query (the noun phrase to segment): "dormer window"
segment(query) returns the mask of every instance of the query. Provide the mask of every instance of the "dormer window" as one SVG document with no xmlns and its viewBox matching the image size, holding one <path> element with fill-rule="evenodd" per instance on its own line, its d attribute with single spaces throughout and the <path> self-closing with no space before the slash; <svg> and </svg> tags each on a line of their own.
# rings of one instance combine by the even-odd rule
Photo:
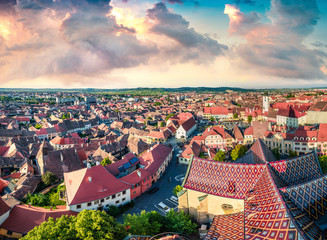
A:
<svg viewBox="0 0 327 240">
<path fill-rule="evenodd" d="M 304 138 L 302 137 L 300 137 L 300 140 L 304 140 Z"/>
<path fill-rule="evenodd" d="M 298 137 L 294 137 L 294 140 L 298 140 Z"/>
</svg>

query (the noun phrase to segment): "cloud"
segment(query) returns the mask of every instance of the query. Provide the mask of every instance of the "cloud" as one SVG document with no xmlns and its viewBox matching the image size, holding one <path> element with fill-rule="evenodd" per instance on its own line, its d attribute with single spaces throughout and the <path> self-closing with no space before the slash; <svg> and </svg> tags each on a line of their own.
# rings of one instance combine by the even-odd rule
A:
<svg viewBox="0 0 327 240">
<path fill-rule="evenodd" d="M 108 75 L 115 70 L 133 68 L 151 63 L 164 63 L 168 65 L 187 62 L 197 64 L 205 64 L 210 63 L 218 57 L 223 55 L 228 48 L 207 35 L 198 33 L 181 15 L 172 12 L 161 2 L 148 9 L 146 17 L 139 18 L 135 16 L 129 17 L 124 21 L 119 21 L 118 14 L 124 19 L 124 12 L 115 11 L 108 0 L 19 0 L 9 1 L 5 5 L 8 11 L 0 13 L 1 30 L 7 35 L 0 37 L 0 83 L 4 84 L 9 81 L 40 79 L 61 79 L 65 83 L 69 77 L 70 85 L 77 85 L 89 78 L 101 78 L 105 75 L 108 80 Z"/>
<path fill-rule="evenodd" d="M 44 76 L 73 74 L 91 76 L 96 76 L 117 68 L 128 68 L 147 63 L 148 59 L 157 52 L 156 44 L 151 42 L 138 40 L 135 34 L 135 30 L 117 23 L 115 18 L 110 15 L 111 7 L 109 1 L 73 0 L 68 1 L 64 0 L 51 1 L 43 0 L 20 0 L 14 5 L 16 17 L 22 20 L 13 24 L 21 27 L 12 30 L 13 33 L 25 32 L 26 40 L 21 42 L 18 38 L 8 42 L 1 39 L 2 51 L 0 47 L 0 62 L 2 62 L 1 56 L 11 56 L 6 58 L 6 73 L 0 77 L 1 81 L 19 78 L 36 78 Z M 78 81 L 79 77 L 70 81 Z"/>
<path fill-rule="evenodd" d="M 174 44 L 173 48 L 166 48 L 164 52 L 170 58 L 173 54 L 175 59 L 180 59 L 182 62 L 195 60 L 197 62 L 201 62 L 205 63 L 209 62 L 215 58 L 224 54 L 224 51 L 228 49 L 228 47 L 205 35 L 199 33 L 189 26 L 189 22 L 180 15 L 169 11 L 164 3 L 158 3 L 152 8 L 147 10 L 147 18 L 152 22 L 150 30 L 153 33 L 167 37 L 168 39 L 178 43 L 178 45 Z"/>
<path fill-rule="evenodd" d="M 197 7 L 201 6 L 200 5 L 200 3 L 198 1 L 194 0 L 164 0 L 162 1 L 167 2 L 171 4 L 177 4 L 175 3 L 180 4 L 181 4 L 181 5 L 185 3 L 185 2 L 189 2 L 193 4 Z"/>
<path fill-rule="evenodd" d="M 239 5 L 240 4 L 244 4 L 255 5 L 256 4 L 256 0 L 234 0 L 234 4 Z"/>
<path fill-rule="evenodd" d="M 225 12 L 229 17 L 230 21 L 229 26 L 229 33 L 235 35 L 243 37 L 246 41 L 235 48 L 235 52 L 240 58 L 240 65 L 245 69 L 253 69 L 261 73 L 283 78 L 306 79 L 321 79 L 325 77 L 324 73 L 321 69 L 325 66 L 325 56 L 324 52 L 308 48 L 304 43 L 305 38 L 314 31 L 314 27 L 319 19 L 319 12 L 315 1 L 299 0 L 272 0 L 270 9 L 266 16 L 270 21 L 266 21 L 263 16 L 256 12 L 251 12 L 246 14 L 240 11 L 239 7 L 235 5 L 225 5 Z"/>
</svg>

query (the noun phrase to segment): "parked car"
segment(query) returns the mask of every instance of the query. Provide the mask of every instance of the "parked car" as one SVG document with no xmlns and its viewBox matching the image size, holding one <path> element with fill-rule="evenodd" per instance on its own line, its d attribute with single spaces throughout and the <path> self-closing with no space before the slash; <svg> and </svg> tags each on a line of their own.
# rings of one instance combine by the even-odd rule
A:
<svg viewBox="0 0 327 240">
<path fill-rule="evenodd" d="M 168 213 L 171 209 L 171 208 L 167 206 L 167 205 L 162 202 L 161 201 L 158 205 L 158 207 L 162 209 L 165 213 Z"/>
<path fill-rule="evenodd" d="M 149 189 L 149 193 L 152 194 L 158 191 L 159 189 L 159 187 L 154 187 Z"/>
</svg>

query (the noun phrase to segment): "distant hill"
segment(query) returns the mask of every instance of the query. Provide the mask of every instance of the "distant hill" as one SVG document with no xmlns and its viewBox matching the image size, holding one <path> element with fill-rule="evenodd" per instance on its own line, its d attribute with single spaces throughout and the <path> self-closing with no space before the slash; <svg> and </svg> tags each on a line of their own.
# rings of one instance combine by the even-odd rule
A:
<svg viewBox="0 0 327 240">
<path fill-rule="evenodd" d="M 39 92 L 86 92 L 93 93 L 122 94 L 141 95 L 145 95 L 177 93 L 185 93 L 189 92 L 204 93 L 213 93 L 229 91 L 241 92 L 258 91 L 253 89 L 236 88 L 228 87 L 216 87 L 218 88 L 210 87 L 182 87 L 180 88 L 141 88 L 109 89 L 97 89 L 93 88 L 77 89 L 63 89 L 47 88 L 43 89 L 21 88 L 0 88 L 0 91 L 5 92 L 11 91 L 12 92 L 32 92 L 30 91 Z"/>
</svg>

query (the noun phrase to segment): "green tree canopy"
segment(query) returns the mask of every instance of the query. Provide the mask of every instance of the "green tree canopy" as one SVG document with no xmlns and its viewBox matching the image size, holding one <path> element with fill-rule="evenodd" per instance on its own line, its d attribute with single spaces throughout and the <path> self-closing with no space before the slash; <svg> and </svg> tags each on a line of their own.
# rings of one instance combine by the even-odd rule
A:
<svg viewBox="0 0 327 240">
<path fill-rule="evenodd" d="M 160 127 L 165 127 L 165 123 L 163 122 L 161 122 L 160 125 Z"/>
<path fill-rule="evenodd" d="M 166 122 L 172 117 L 176 115 L 173 113 L 171 113 L 167 115 L 166 118 Z"/>
<path fill-rule="evenodd" d="M 37 129 L 41 129 L 42 127 L 42 125 L 37 123 L 35 125 L 36 130 Z"/>
<path fill-rule="evenodd" d="M 225 152 L 221 150 L 219 150 L 216 154 L 214 158 L 214 161 L 224 162 L 225 160 Z"/>
<path fill-rule="evenodd" d="M 56 182 L 57 180 L 57 179 L 56 175 L 49 171 L 46 172 L 46 173 L 42 175 L 42 181 L 43 181 L 45 185 L 50 185 Z"/>
<path fill-rule="evenodd" d="M 246 146 L 242 145 L 243 144 L 238 144 L 231 152 L 231 156 L 232 160 L 235 160 L 233 161 L 237 160 L 237 159 L 245 154 L 247 150 Z"/>
<path fill-rule="evenodd" d="M 214 117 L 210 117 L 210 122 L 215 122 L 215 118 Z"/>
<path fill-rule="evenodd" d="M 183 189 L 183 187 L 179 185 L 175 186 L 175 187 L 172 192 L 173 192 L 173 194 L 177 196 L 178 192 L 182 191 Z"/>
<path fill-rule="evenodd" d="M 61 217 L 55 220 L 53 218 L 49 218 L 48 221 L 44 222 L 39 226 L 36 227 L 32 230 L 24 237 L 22 239 L 34 240 L 53 239 L 70 240 L 74 239 L 79 240 L 86 239 L 90 240 L 105 239 L 114 239 L 120 240 L 125 238 L 127 234 L 125 229 L 122 224 L 117 223 L 114 218 L 110 216 L 103 211 L 88 210 L 84 210 L 76 216 L 72 216 L 68 217 L 64 215 Z"/>
<path fill-rule="evenodd" d="M 179 212 L 176 212 L 172 210 L 168 212 L 167 216 L 166 214 L 167 222 L 167 229 L 172 232 L 176 232 L 185 234 L 189 235 L 196 232 L 197 226 L 197 224 L 193 222 L 192 221 L 189 215 L 185 214 L 183 211 Z"/>
<path fill-rule="evenodd" d="M 275 148 L 271 150 L 273 151 L 272 152 L 276 159 L 279 160 L 280 160 L 281 156 L 279 150 L 279 148 Z"/>
<path fill-rule="evenodd" d="M 158 213 L 154 211 L 150 212 L 147 212 L 143 210 L 141 213 L 132 215 L 128 214 L 124 216 L 124 224 L 129 234 L 130 233 L 136 235 L 155 235 L 161 232 L 161 230 L 162 224 L 158 221 L 154 221 L 150 222 L 150 219 L 158 218 L 159 219 L 161 215 Z"/>
<path fill-rule="evenodd" d="M 110 159 L 108 158 L 110 157 L 108 157 L 104 158 L 101 162 L 101 165 L 104 166 L 105 166 L 112 163 Z"/>
<path fill-rule="evenodd" d="M 174 212 L 176 211 L 171 210 L 165 217 L 154 211 L 148 212 L 143 211 L 139 214 L 135 214 L 131 215 L 132 214 L 125 215 L 124 220 L 124 224 L 127 230 L 130 234 L 139 235 L 155 235 L 159 233 L 168 231 L 171 232 L 175 232 L 185 234 L 191 234 L 197 231 L 197 224 L 193 223 L 189 215 L 185 214 L 183 211 L 179 212 Z"/>
<path fill-rule="evenodd" d="M 324 174 L 325 173 L 327 172 L 327 156 L 325 155 L 320 156 L 318 157 L 320 166 Z"/>
<path fill-rule="evenodd" d="M 234 119 L 237 119 L 238 118 L 238 114 L 236 113 L 234 113 L 233 116 Z"/>
<path fill-rule="evenodd" d="M 248 115 L 247 118 L 248 123 L 251 123 L 253 118 L 252 115 Z"/>
<path fill-rule="evenodd" d="M 295 151 L 289 150 L 289 158 L 296 157 L 298 155 L 297 151 Z"/>
</svg>

